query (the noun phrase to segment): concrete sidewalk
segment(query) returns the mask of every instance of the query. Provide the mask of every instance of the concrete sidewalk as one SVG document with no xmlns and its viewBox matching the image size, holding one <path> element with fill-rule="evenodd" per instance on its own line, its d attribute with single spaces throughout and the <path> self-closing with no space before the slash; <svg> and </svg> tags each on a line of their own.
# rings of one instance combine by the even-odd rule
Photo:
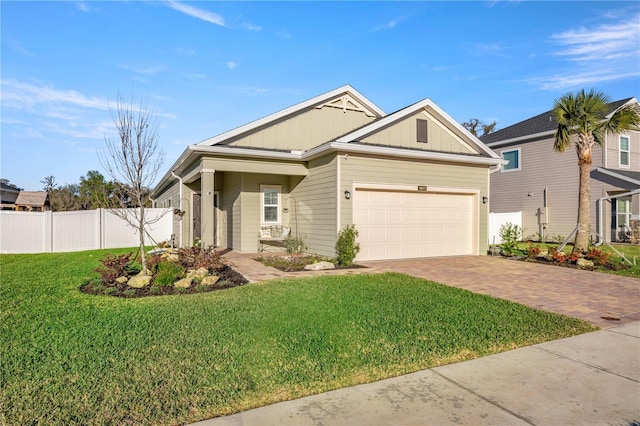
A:
<svg viewBox="0 0 640 426">
<path fill-rule="evenodd" d="M 629 425 L 633 421 L 640 422 L 640 321 L 617 327 L 510 351 L 470 361 L 453 364 L 381 381 L 342 389 L 197 423 L 201 426 L 242 425 L 453 425 Z"/>
</svg>

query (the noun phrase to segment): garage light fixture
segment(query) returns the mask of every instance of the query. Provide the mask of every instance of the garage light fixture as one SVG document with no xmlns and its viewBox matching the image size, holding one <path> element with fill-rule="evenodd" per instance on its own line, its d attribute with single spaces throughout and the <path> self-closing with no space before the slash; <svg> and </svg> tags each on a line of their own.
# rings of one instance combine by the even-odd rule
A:
<svg viewBox="0 0 640 426">
<path fill-rule="evenodd" d="M 483 204 L 487 204 L 488 202 L 488 197 L 484 196 L 482 198 L 482 202 Z"/>
<path fill-rule="evenodd" d="M 349 200 L 351 198 L 351 194 L 350 191 L 346 190 L 344 192 L 345 199 Z"/>
</svg>

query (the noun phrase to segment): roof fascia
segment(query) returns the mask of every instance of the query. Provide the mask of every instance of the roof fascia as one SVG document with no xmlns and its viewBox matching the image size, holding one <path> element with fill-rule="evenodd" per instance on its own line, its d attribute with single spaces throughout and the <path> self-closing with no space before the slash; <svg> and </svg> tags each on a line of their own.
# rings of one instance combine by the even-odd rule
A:
<svg viewBox="0 0 640 426">
<path fill-rule="evenodd" d="M 596 171 L 614 178 L 628 182 L 633 184 L 640 185 L 640 181 L 621 174 L 616 173 L 613 171 L 602 168 L 598 167 L 600 168 L 596 168 Z"/>
<path fill-rule="evenodd" d="M 615 112 L 625 107 L 633 104 L 637 104 L 638 102 L 635 97 L 633 97 L 616 109 L 614 110 L 606 116 L 607 119 L 611 118 Z"/>
<path fill-rule="evenodd" d="M 497 156 L 487 157 L 474 157 L 447 153 L 428 151 L 410 150 L 383 146 L 363 145 L 358 145 L 347 142 L 330 142 L 305 152 L 302 156 L 303 160 L 308 161 L 326 154 L 330 152 L 338 151 L 346 153 L 368 154 L 399 158 L 418 159 L 435 160 L 469 164 L 487 165 L 489 166 L 503 164 L 508 162 Z"/>
<path fill-rule="evenodd" d="M 291 115 L 295 114 L 303 110 L 328 101 L 342 94 L 349 94 L 355 98 L 363 105 L 372 111 L 379 117 L 383 117 L 387 114 L 359 92 L 349 85 L 344 86 L 289 107 L 267 116 L 251 122 L 213 137 L 198 143 L 197 145 L 215 145 L 227 139 L 235 137 Z"/>
<path fill-rule="evenodd" d="M 358 141 L 362 138 L 370 135 L 423 109 L 425 109 L 437 116 L 437 118 L 452 126 L 463 139 L 486 154 L 494 158 L 500 157 L 495 153 L 486 145 L 457 122 L 436 104 L 428 98 L 392 114 L 391 114 L 357 130 L 347 134 L 337 139 L 336 142 L 343 143 L 349 143 L 354 141 Z"/>
<path fill-rule="evenodd" d="M 513 138 L 488 143 L 485 145 L 490 148 L 516 142 L 521 142 L 530 139 L 538 139 L 547 136 L 552 136 L 555 132 L 555 130 L 551 130 L 549 131 L 541 132 L 533 134 L 530 134 Z"/>
</svg>

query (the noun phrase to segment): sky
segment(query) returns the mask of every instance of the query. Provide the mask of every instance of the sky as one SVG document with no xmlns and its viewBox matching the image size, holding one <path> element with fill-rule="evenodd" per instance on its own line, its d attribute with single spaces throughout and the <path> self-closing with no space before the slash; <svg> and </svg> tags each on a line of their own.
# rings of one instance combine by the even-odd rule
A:
<svg viewBox="0 0 640 426">
<path fill-rule="evenodd" d="M 146 98 L 158 126 L 158 145 L 166 157 L 159 179 L 188 146 L 339 87 L 348 83 L 388 114 L 428 97 L 460 123 L 474 117 L 486 122 L 497 121 L 498 130 L 551 109 L 555 99 L 567 93 L 592 88 L 607 94 L 613 100 L 640 96 L 640 2 L 578 1 L 323 2 L 93 1 L 0 1 L 0 176 L 25 190 L 41 190 L 43 177 L 53 175 L 58 184 L 75 184 L 91 169 L 107 175 L 98 158 L 105 150 L 105 138 L 113 137 L 114 127 L 111 115 L 119 95 L 137 101 Z"/>
</svg>

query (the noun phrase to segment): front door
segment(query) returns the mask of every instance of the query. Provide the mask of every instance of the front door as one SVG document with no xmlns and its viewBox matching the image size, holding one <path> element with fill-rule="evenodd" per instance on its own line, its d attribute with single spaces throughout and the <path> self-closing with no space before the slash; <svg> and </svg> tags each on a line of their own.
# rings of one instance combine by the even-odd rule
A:
<svg viewBox="0 0 640 426">
<path fill-rule="evenodd" d="M 193 194 L 193 204 L 192 202 L 193 210 L 193 231 L 192 233 L 194 242 L 197 239 L 201 239 L 201 194 Z"/>
</svg>

